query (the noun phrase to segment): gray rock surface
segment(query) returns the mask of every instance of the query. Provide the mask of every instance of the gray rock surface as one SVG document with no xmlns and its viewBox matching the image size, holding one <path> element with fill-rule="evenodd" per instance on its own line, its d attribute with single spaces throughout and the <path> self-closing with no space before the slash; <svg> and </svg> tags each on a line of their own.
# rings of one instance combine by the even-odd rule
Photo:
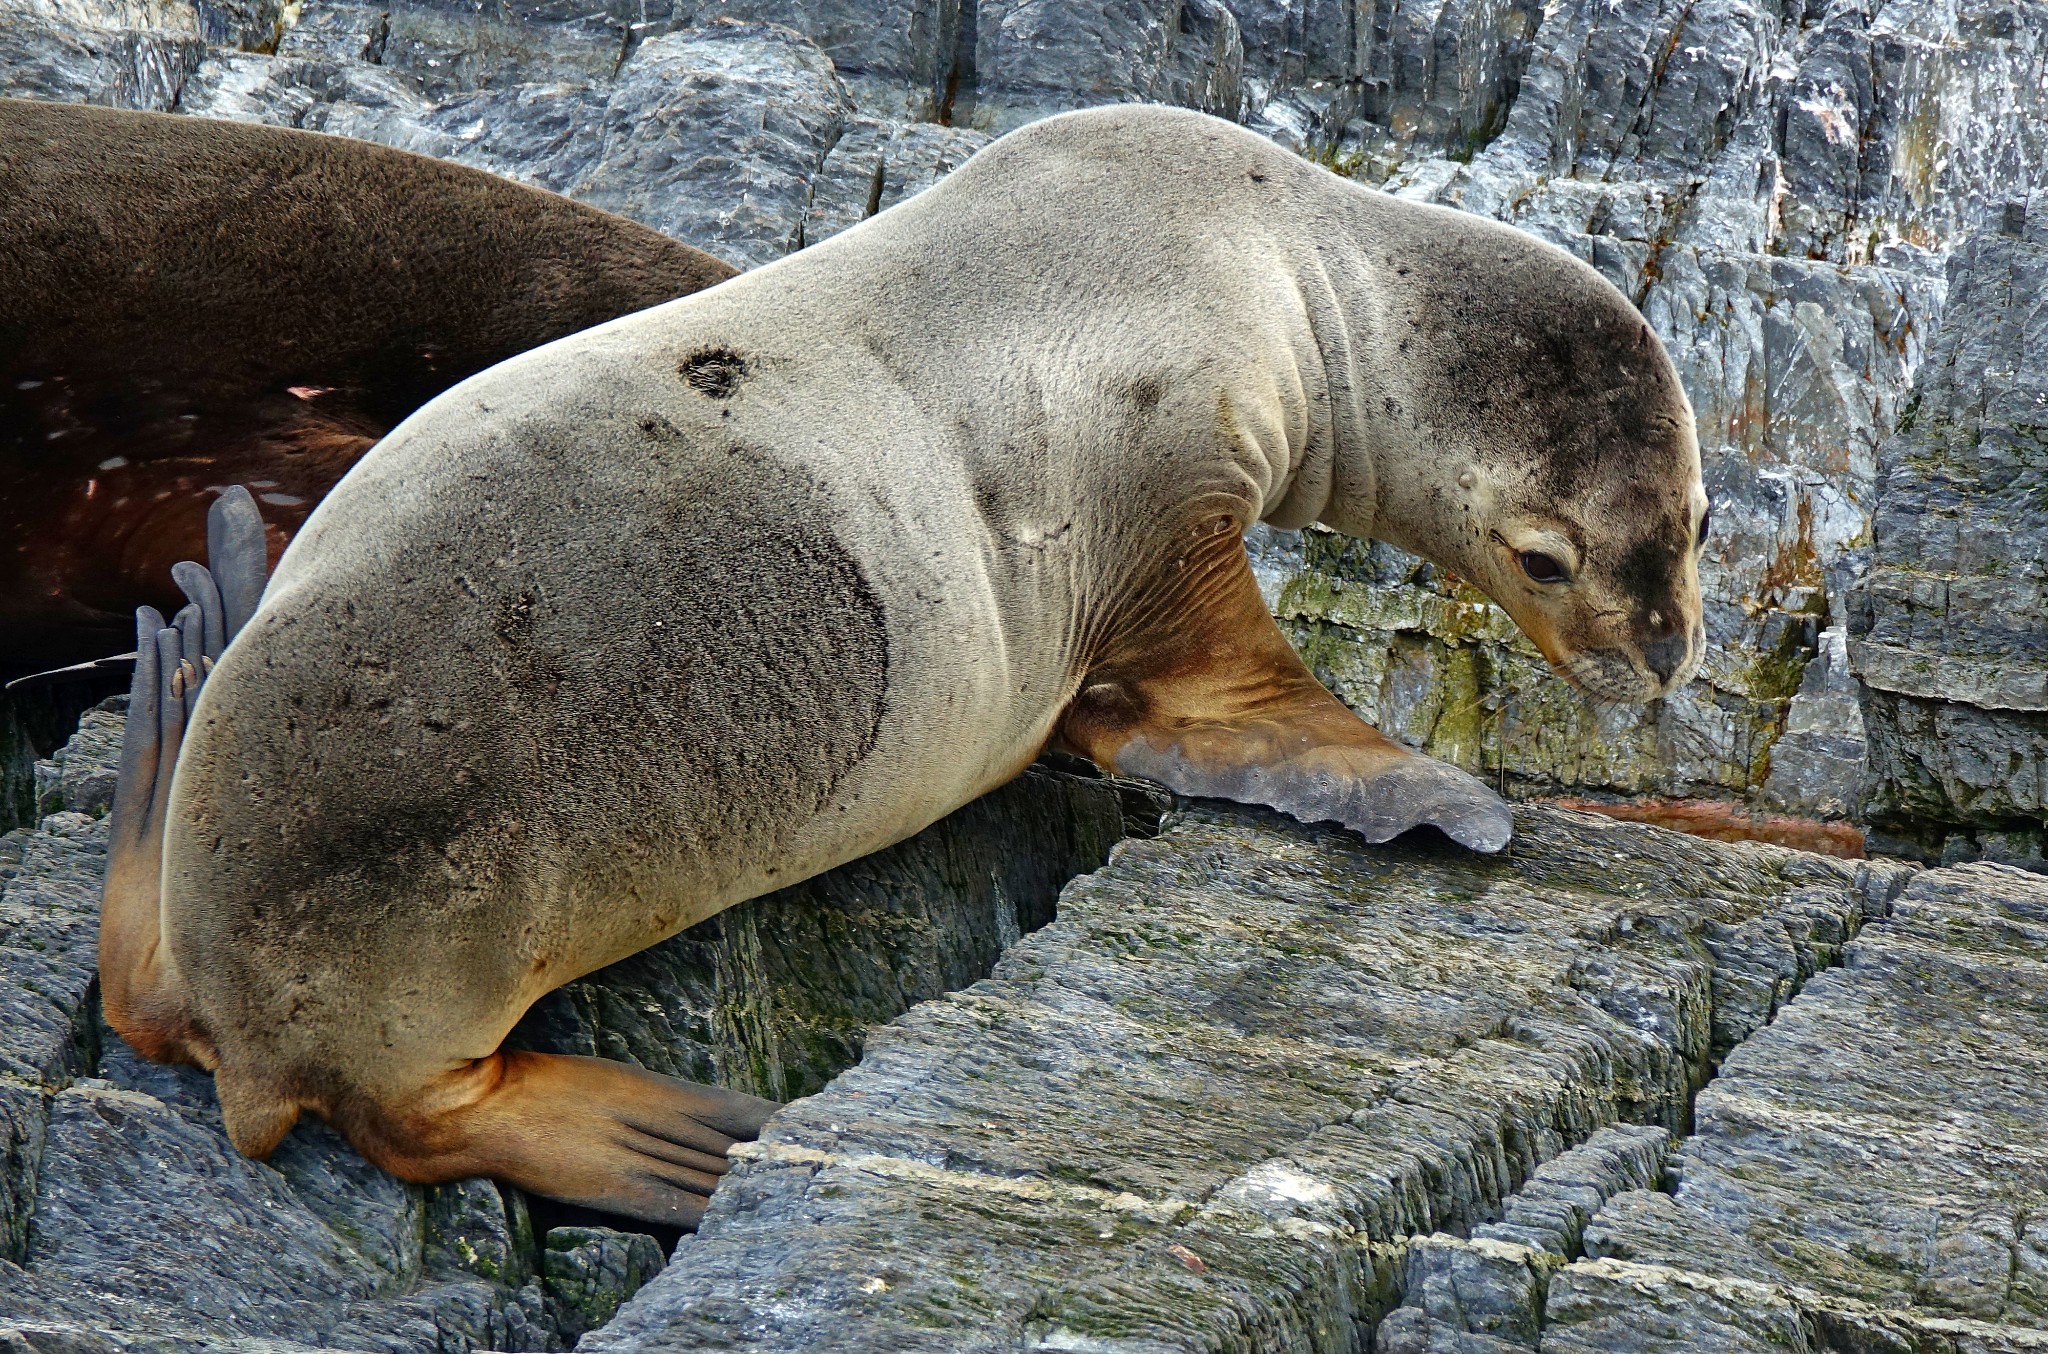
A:
<svg viewBox="0 0 2048 1354">
<path fill-rule="evenodd" d="M 87 714 L 79 734 L 38 771 L 47 817 L 0 838 L 0 1347 L 44 1350 L 220 1347 L 426 1351 L 559 1349 L 610 1316 L 663 1262 L 652 1239 L 593 1227 L 557 1227 L 537 1237 L 521 1195 L 478 1180 L 423 1191 L 373 1169 L 320 1123 L 302 1123 L 267 1164 L 243 1160 L 227 1142 L 206 1075 L 143 1063 L 97 1021 L 94 969 L 107 792 L 122 726 L 118 700 Z M 985 973 L 1003 946 L 1048 919 L 1061 885 L 1102 860 L 1125 829 L 1123 795 L 1111 784 L 1037 769 L 929 830 L 857 864 L 743 906 L 548 998 L 518 1030 L 528 1047 L 599 1054 L 781 1096 L 814 1090 L 859 1055 L 866 1026 Z"/>
<path fill-rule="evenodd" d="M 1927 873 L 1910 882 L 1888 917 L 1848 944 L 1840 967 L 1815 975 L 1767 1027 L 1735 1048 L 1695 1101 L 1694 1126 L 1664 1169 L 1670 1193 L 1651 1188 L 1653 1172 L 1577 1168 L 1564 1192 L 1544 1178 L 1588 1150 L 1568 1154 L 1537 1174 L 1523 1192 L 1591 1208 L 1578 1239 L 1517 1230 L 1520 1197 L 1508 1204 L 1508 1222 L 1474 1230 L 1470 1239 L 1433 1236 L 1408 1249 L 1406 1302 L 1379 1326 L 1383 1354 L 1494 1350 L 1591 1351 L 2008 1351 L 2048 1349 L 2048 1146 L 2040 1127 L 2048 1118 L 2048 882 L 2004 866 L 1972 865 Z"/>
<path fill-rule="evenodd" d="M 231 1152 L 203 1075 L 141 1064 L 94 1021 L 90 964 L 105 821 L 69 806 L 99 795 L 119 716 L 100 710 L 42 776 L 57 813 L 6 837 L 0 911 L 1 1342 L 18 1349 L 462 1350 L 480 1348 L 676 1349 L 1378 1350 L 1382 1354 L 1728 1349 L 2019 1351 L 2048 1349 L 2048 880 L 1988 864 L 1929 871 L 1701 840 L 1604 818 L 1526 807 L 1503 857 L 1477 857 L 1432 837 L 1371 849 L 1347 834 L 1215 804 L 1177 810 L 1157 838 L 1126 840 L 1050 905 L 1065 875 L 1099 859 L 1124 826 L 1119 787 L 1038 770 L 900 847 L 734 912 L 562 993 L 521 1027 L 525 1039 L 806 1097 L 787 1106 L 720 1189 L 705 1226 L 662 1271 L 648 1239 L 574 1226 L 536 1236 L 522 1197 L 479 1181 L 420 1191 L 372 1171 L 318 1124 L 304 1125 L 267 1166 Z"/>
<path fill-rule="evenodd" d="M 1417 1235 L 1506 1228 L 1567 1238 L 1607 1197 L 1643 1186 L 1721 1054 L 1750 1038 L 1886 904 L 1904 872 L 1752 846 L 1716 846 L 1658 830 L 1539 809 L 1519 813 L 1517 844 L 1494 860 L 1428 841 L 1382 849 L 1271 817 L 1204 807 L 1182 815 L 1155 840 L 1124 843 L 1106 868 L 1068 886 L 1056 921 L 1015 945 L 986 982 L 916 1008 L 871 1041 L 862 1064 L 780 1115 L 714 1200 L 705 1228 L 583 1349 L 1349 1349 L 1402 1296 Z M 1618 1122 L 1653 1126 L 1596 1135 Z"/>
<path fill-rule="evenodd" d="M 811 198 L 804 225 L 804 243 L 817 243 L 917 193 L 948 174 L 992 138 L 985 132 L 928 123 L 903 123 L 857 115 L 849 120 L 812 183 Z"/>
<path fill-rule="evenodd" d="M 1852 608 L 1848 657 L 1867 689 L 1873 784 L 1869 815 L 1886 833 L 1933 857 L 1987 857 L 2040 865 L 2048 821 L 2048 473 L 2048 192 L 2005 213 L 1996 230 L 1973 237 L 1951 259 L 1949 311 L 1897 433 L 1881 449 L 1873 563 Z"/>
</svg>

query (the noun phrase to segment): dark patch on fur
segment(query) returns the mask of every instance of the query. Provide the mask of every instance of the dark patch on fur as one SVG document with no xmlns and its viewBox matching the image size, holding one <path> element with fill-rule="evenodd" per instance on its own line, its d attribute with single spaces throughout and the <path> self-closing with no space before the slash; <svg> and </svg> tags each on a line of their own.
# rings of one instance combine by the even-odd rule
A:
<svg viewBox="0 0 2048 1354">
<path fill-rule="evenodd" d="M 283 610 L 252 626 L 214 678 L 217 719 L 187 742 L 188 774 L 215 809 L 191 830 L 212 843 L 187 887 L 220 904 L 187 916 L 180 933 L 214 993 L 264 994 L 287 965 L 325 967 L 338 991 L 375 994 L 439 981 L 423 966 L 494 972 L 503 955 L 574 953 L 573 937 L 660 926 L 659 902 L 778 859 L 874 747 L 888 709 L 890 646 L 882 602 L 835 531 L 834 499 L 811 475 L 761 449 L 655 442 L 661 475 L 613 473 L 651 454 L 635 415 L 612 426 L 563 428 L 556 436 L 577 445 L 633 448 L 635 456 L 589 456 L 586 473 L 530 483 L 502 465 L 494 494 L 428 496 L 419 508 L 351 529 L 376 545 L 358 575 L 319 570 Z M 263 1028 L 276 1013 L 212 1022 L 220 1028 Z"/>
<path fill-rule="evenodd" d="M 1671 542 L 1685 539 L 1682 532 L 1664 532 L 1636 543 L 1619 562 L 1614 572 L 1615 581 L 1623 593 L 1644 609 L 1674 609 L 1676 582 L 1683 565 L 1682 552 Z"/>
<path fill-rule="evenodd" d="M 1677 462 L 1686 446 L 1678 420 L 1685 405 L 1675 373 L 1649 336 L 1645 321 L 1627 299 L 1574 263 L 1534 244 L 1503 252 L 1498 239 L 1444 235 L 1430 240 L 1431 267 L 1416 269 L 1423 314 L 1434 317 L 1436 359 L 1424 373 L 1435 426 L 1462 431 L 1478 444 L 1510 447 L 1536 461 L 1538 483 L 1549 498 L 1566 503 L 1622 480 L 1644 484 L 1643 509 L 1661 518 L 1670 477 L 1650 467 Z"/>
<path fill-rule="evenodd" d="M 702 350 L 685 359 L 679 369 L 687 384 L 698 393 L 714 400 L 730 399 L 749 374 L 750 368 L 744 357 L 728 348 L 715 347 Z"/>
</svg>

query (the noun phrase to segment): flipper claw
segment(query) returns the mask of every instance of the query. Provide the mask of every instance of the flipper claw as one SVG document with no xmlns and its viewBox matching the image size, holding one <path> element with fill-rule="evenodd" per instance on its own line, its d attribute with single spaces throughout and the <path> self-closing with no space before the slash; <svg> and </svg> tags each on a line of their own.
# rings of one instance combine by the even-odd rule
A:
<svg viewBox="0 0 2048 1354">
<path fill-rule="evenodd" d="M 188 604 L 173 617 L 172 624 L 179 636 L 179 660 L 175 677 L 175 693 L 183 699 L 185 721 L 189 724 L 195 708 L 202 679 L 200 664 L 204 657 L 204 617 L 198 605 Z"/>
</svg>

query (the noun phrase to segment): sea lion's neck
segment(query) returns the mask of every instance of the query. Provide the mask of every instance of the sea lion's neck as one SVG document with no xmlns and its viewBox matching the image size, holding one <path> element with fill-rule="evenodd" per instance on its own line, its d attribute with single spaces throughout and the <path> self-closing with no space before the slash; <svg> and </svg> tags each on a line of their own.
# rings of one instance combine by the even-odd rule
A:
<svg viewBox="0 0 2048 1354">
<path fill-rule="evenodd" d="M 1321 464 L 1322 497 L 1312 504 L 1298 491 L 1287 505 L 1296 520 L 1282 521 L 1276 512 L 1266 518 L 1275 525 L 1296 526 L 1312 521 L 1363 539 L 1376 539 L 1455 567 L 1446 548 L 1454 536 L 1454 495 L 1446 492 L 1460 470 L 1447 462 L 1413 392 L 1411 339 L 1420 321 L 1419 300 L 1405 283 L 1406 270 L 1392 260 L 1369 217 L 1358 222 L 1358 241 L 1352 250 L 1311 250 L 1295 267 L 1312 320 L 1314 349 L 1300 358 L 1325 373 L 1331 401 L 1327 446 L 1306 448 L 1304 469 Z"/>
<path fill-rule="evenodd" d="M 1301 307 L 1282 321 L 1295 389 L 1310 393 L 1299 445 L 1291 446 L 1287 474 L 1266 502 L 1262 518 L 1275 527 L 1294 529 L 1327 518 L 1333 504 L 1374 501 L 1375 471 L 1371 456 L 1358 454 L 1362 415 L 1359 407 L 1365 384 L 1357 364 L 1358 341 L 1351 314 L 1354 304 L 1338 280 L 1312 253 L 1294 261 L 1290 272 Z"/>
</svg>

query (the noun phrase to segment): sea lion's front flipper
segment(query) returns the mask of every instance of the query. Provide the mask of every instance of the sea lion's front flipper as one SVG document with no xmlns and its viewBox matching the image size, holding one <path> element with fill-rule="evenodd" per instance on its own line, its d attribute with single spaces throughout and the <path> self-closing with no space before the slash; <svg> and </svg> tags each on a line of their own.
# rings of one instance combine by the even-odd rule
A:
<svg viewBox="0 0 2048 1354">
<path fill-rule="evenodd" d="M 1404 749 L 1361 720 L 1317 682 L 1290 647 L 1259 596 L 1235 519 L 1217 518 L 1147 587 L 1140 588 L 1059 728 L 1055 741 L 1114 772 L 1152 780 L 1180 793 L 1267 805 L 1307 822 L 1334 820 L 1379 843 L 1426 823 L 1478 852 L 1499 851 L 1512 835 L 1507 805 L 1473 775 Z"/>
<path fill-rule="evenodd" d="M 506 1051 L 457 1067 L 408 1090 L 344 1096 L 331 1116 L 365 1156 L 404 1178 L 425 1183 L 487 1175 L 555 1199 L 694 1231 L 713 1190 L 728 1168 L 726 1153 L 735 1142 L 754 1139 L 779 1104 L 740 1092 L 677 1080 L 617 1062 L 587 1057 Z M 237 1146 L 260 1155 L 270 1144 L 245 1144 L 238 1135 Z"/>
<path fill-rule="evenodd" d="M 261 519 L 247 490 L 235 485 L 209 511 L 210 568 L 186 561 L 171 571 L 189 603 L 169 624 L 151 607 L 137 609 L 137 653 L 110 825 L 108 866 L 102 900 L 100 952 L 103 1000 L 110 1023 L 138 1049 L 155 1058 L 172 1059 L 196 1054 L 180 996 L 171 989 L 159 959 L 161 861 L 172 776 L 188 720 L 205 679 L 260 595 L 267 569 L 267 546 Z"/>
</svg>

